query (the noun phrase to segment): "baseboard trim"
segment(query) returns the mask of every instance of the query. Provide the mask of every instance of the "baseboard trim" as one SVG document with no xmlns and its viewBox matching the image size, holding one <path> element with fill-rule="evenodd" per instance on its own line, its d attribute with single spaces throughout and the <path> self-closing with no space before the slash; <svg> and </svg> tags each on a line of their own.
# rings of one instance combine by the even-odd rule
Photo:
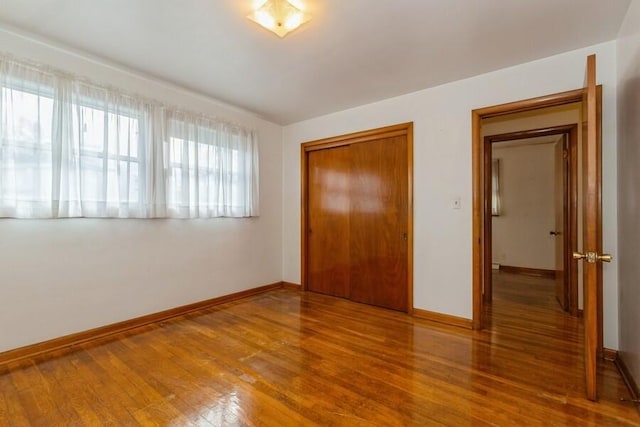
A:
<svg viewBox="0 0 640 427">
<path fill-rule="evenodd" d="M 542 277 L 554 279 L 556 278 L 556 271 L 554 270 L 539 269 L 535 268 L 521 267 L 512 266 L 500 265 L 499 270 L 507 273 L 525 275 L 529 276 Z"/>
<path fill-rule="evenodd" d="M 288 282 L 283 281 L 282 283 L 282 287 L 286 289 L 300 291 L 302 290 L 302 286 L 299 284 Z"/>
<path fill-rule="evenodd" d="M 618 354 L 617 350 L 607 349 L 609 348 L 604 348 L 603 351 L 603 357 L 605 360 L 615 362 L 618 358 Z"/>
<path fill-rule="evenodd" d="M 426 320 L 438 323 L 462 328 L 467 329 L 473 329 L 473 324 L 472 320 L 464 318 L 451 315 L 434 312 L 415 308 L 412 311 L 413 316 Z"/>
<path fill-rule="evenodd" d="M 29 358 L 39 356 L 76 345 L 95 340 L 143 326 L 164 321 L 214 306 L 285 287 L 283 281 L 270 284 L 206 300 L 123 321 L 64 336 L 38 343 L 10 350 L 0 353 L 0 367 L 7 364 Z"/>
<path fill-rule="evenodd" d="M 623 357 L 617 357 L 614 362 L 624 381 L 630 393 L 632 399 L 635 403 L 637 409 L 640 414 L 640 404 L 636 402 L 638 402 L 640 398 L 640 389 L 637 382 L 634 379 L 632 375 L 625 362 Z"/>
</svg>

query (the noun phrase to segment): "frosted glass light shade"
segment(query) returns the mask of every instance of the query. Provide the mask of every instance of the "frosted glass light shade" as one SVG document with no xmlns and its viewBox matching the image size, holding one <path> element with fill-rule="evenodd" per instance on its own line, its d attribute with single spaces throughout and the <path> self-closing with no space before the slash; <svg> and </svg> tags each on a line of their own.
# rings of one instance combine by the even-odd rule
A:
<svg viewBox="0 0 640 427">
<path fill-rule="evenodd" d="M 309 21 L 311 17 L 299 8 L 295 6 L 288 0 L 267 0 L 262 4 L 251 14 L 246 17 L 278 35 L 279 37 L 283 37 L 303 24 Z"/>
</svg>

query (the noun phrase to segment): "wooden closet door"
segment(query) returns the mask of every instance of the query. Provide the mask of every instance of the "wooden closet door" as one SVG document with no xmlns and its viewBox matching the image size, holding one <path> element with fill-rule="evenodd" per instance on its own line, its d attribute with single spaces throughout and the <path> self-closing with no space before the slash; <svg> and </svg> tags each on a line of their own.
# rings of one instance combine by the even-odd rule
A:
<svg viewBox="0 0 640 427">
<path fill-rule="evenodd" d="M 349 188 L 350 154 L 349 145 L 310 152 L 308 156 L 308 238 L 307 288 L 311 291 L 347 298 L 349 294 L 350 266 L 349 234 L 350 212 Z"/>
<path fill-rule="evenodd" d="M 398 136 L 362 143 L 351 144 L 350 215 L 350 224 L 349 228 L 351 269 L 350 282 L 350 298 L 356 301 L 398 310 L 406 311 L 408 307 L 408 276 L 407 271 L 408 261 L 408 177 L 407 140 L 406 136 Z"/>
</svg>

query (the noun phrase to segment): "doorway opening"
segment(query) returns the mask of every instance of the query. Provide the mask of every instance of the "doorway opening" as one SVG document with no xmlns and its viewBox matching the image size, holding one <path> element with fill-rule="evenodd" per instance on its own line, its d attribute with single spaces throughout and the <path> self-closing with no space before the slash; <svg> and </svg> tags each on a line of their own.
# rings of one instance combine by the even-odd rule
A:
<svg viewBox="0 0 640 427">
<path fill-rule="evenodd" d="M 483 304 L 491 304 L 493 297 L 493 277 L 499 272 L 544 277 L 556 281 L 555 289 L 552 293 L 562 310 L 577 317 L 580 304 L 578 285 L 578 262 L 570 255 L 578 249 L 578 132 L 578 124 L 580 120 L 580 104 L 569 104 L 564 106 L 502 116 L 495 119 L 483 120 L 484 139 L 485 150 L 485 194 L 491 198 L 490 212 L 486 212 L 484 225 L 485 239 L 485 259 L 483 291 Z M 519 131 L 524 126 L 570 122 L 566 124 Z"/>
<path fill-rule="evenodd" d="M 539 112 L 556 107 L 566 107 L 574 104 L 583 105 L 584 88 L 551 95 L 478 109 L 472 111 L 473 192 L 473 328 L 480 331 L 484 326 L 484 307 L 486 302 L 491 296 L 491 276 L 492 270 L 490 241 L 486 238 L 491 230 L 489 222 L 491 217 L 491 187 L 490 183 L 491 173 L 490 149 L 491 143 L 486 142 L 483 133 L 483 122 L 512 115 Z M 598 349 L 602 353 L 602 290 L 600 287 L 597 310 L 598 332 Z M 601 86 L 597 86 L 598 106 L 601 102 Z M 575 276 L 580 276 L 578 271 Z M 487 290 L 489 295 L 484 295 Z"/>
<path fill-rule="evenodd" d="M 603 252 L 602 239 L 602 87 L 596 84 L 596 55 L 589 55 L 586 61 L 584 87 L 576 90 L 516 102 L 472 110 L 473 210 L 472 256 L 473 264 L 473 325 L 475 329 L 483 329 L 484 290 L 490 264 L 486 260 L 491 255 L 487 251 L 487 217 L 491 216 L 491 199 L 486 190 L 491 187 L 486 183 L 486 148 L 482 136 L 482 120 L 494 117 L 574 103 L 581 103 L 582 153 L 582 168 L 580 179 L 582 186 L 582 202 L 580 209 L 582 216 L 582 251 L 572 253 L 573 258 L 581 261 L 584 299 L 583 333 L 584 368 L 586 397 L 591 400 L 597 400 L 597 383 L 598 357 L 603 357 L 603 321 L 602 262 L 611 262 L 612 256 Z"/>
</svg>

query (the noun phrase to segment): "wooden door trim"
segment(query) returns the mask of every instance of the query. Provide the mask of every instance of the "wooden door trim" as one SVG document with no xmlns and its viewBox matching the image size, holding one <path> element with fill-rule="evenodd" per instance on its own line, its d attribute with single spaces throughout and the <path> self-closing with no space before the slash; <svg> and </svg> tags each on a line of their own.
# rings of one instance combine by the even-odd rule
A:
<svg viewBox="0 0 640 427">
<path fill-rule="evenodd" d="M 308 257 L 307 233 L 308 227 L 308 184 L 308 154 L 313 151 L 366 142 L 392 137 L 405 136 L 407 143 L 407 210 L 408 214 L 407 221 L 407 287 L 407 312 L 413 313 L 413 306 L 413 121 L 400 124 L 352 133 L 301 143 L 301 227 L 301 282 L 302 290 L 307 291 Z"/>
<path fill-rule="evenodd" d="M 573 251 L 578 249 L 578 182 L 579 178 L 578 173 L 578 157 L 579 153 L 578 146 L 579 142 L 578 139 L 577 128 L 576 131 L 569 133 L 569 186 L 569 227 L 571 232 L 569 244 L 572 249 L 566 256 L 571 261 L 569 275 L 575 280 L 570 280 L 569 285 L 570 285 L 569 292 L 569 312 L 573 317 L 578 316 L 579 310 L 578 283 L 578 262 L 572 258 Z M 574 299 L 570 298 L 573 294 Z"/>
<path fill-rule="evenodd" d="M 538 109 L 564 105 L 570 103 L 582 101 L 582 95 L 585 89 L 581 88 L 573 90 L 534 98 L 533 98 L 492 106 L 482 108 L 473 110 L 472 114 L 475 112 L 483 119 L 501 116 L 503 115 L 534 110 Z"/>
<path fill-rule="evenodd" d="M 483 190 L 483 235 L 485 236 L 483 248 L 483 254 L 492 254 L 492 232 L 491 195 L 491 181 L 492 159 L 492 146 L 491 139 L 485 137 L 483 142 L 484 154 L 484 163 L 483 167 L 485 176 L 483 178 L 484 183 Z M 487 304 L 491 302 L 492 298 L 492 261 L 492 257 L 483 255 L 483 293 L 482 291 L 483 304 Z"/>
<path fill-rule="evenodd" d="M 602 85 L 596 85 L 596 133 L 597 157 L 599 160 L 597 167 L 597 183 L 598 189 L 596 203 L 596 216 L 599 218 L 597 231 L 598 253 L 602 254 L 604 252 L 603 241 L 602 218 L 602 124 Z M 597 281 L 600 285 L 597 290 L 597 313 L 598 317 L 597 328 L 597 351 L 600 356 L 604 356 L 603 325 L 603 269 L 602 263 L 598 263 L 598 279 Z"/>
<path fill-rule="evenodd" d="M 598 184 L 601 178 L 599 155 L 597 112 L 596 64 L 595 55 L 591 55 L 587 58 L 582 107 L 583 133 L 583 145 L 582 156 L 583 166 L 582 173 L 583 185 L 582 189 L 583 193 L 582 199 L 584 203 L 582 253 L 593 252 L 597 254 L 602 254 L 601 229 L 601 222 L 598 217 L 600 213 L 601 188 Z M 584 323 L 585 356 L 584 361 L 585 365 L 587 396 L 590 400 L 597 400 L 597 357 L 600 343 L 598 322 L 602 320 L 599 314 L 599 304 L 593 304 L 598 301 L 599 290 L 598 281 L 602 274 L 602 266 L 600 262 L 592 263 L 583 262 Z M 589 173 L 589 165 L 595 166 L 594 174 Z M 588 120 L 595 117 L 597 120 Z"/>
<path fill-rule="evenodd" d="M 565 252 L 572 252 L 577 250 L 578 220 L 577 214 L 578 202 L 578 167 L 577 160 L 578 128 L 577 124 L 562 125 L 498 134 L 485 136 L 483 140 L 484 148 L 484 183 L 483 206 L 484 228 L 482 234 L 488 237 L 484 239 L 484 253 L 491 254 L 492 246 L 492 221 L 490 200 L 491 194 L 491 170 L 492 148 L 493 143 L 556 135 L 567 135 L 569 142 L 568 158 L 569 162 L 569 171 L 568 196 L 563 196 L 568 206 L 566 231 L 563 237 L 563 247 Z M 570 258 L 565 264 L 569 279 L 565 285 L 565 289 L 569 296 L 569 313 L 574 316 L 578 316 L 578 294 L 577 261 Z M 483 303 L 489 303 L 492 299 L 492 287 L 490 276 L 492 272 L 491 257 L 483 257 L 483 280 L 484 286 Z"/>
<path fill-rule="evenodd" d="M 482 293 L 483 273 L 484 275 L 483 258 L 484 244 L 483 240 L 484 218 L 483 210 L 484 176 L 484 146 L 481 129 L 481 123 L 482 119 L 515 113 L 569 104 L 582 101 L 584 89 L 580 88 L 575 90 L 524 100 L 487 107 L 471 110 L 472 130 L 472 203 L 473 207 L 472 222 L 472 268 L 473 322 L 474 329 L 483 329 L 483 319 L 482 312 L 483 308 Z"/>
<path fill-rule="evenodd" d="M 367 142 L 381 139 L 407 135 L 406 124 L 402 124 L 381 128 L 379 133 L 376 129 L 337 136 L 303 143 L 304 151 L 306 152 L 331 148 L 358 143 Z"/>
</svg>

